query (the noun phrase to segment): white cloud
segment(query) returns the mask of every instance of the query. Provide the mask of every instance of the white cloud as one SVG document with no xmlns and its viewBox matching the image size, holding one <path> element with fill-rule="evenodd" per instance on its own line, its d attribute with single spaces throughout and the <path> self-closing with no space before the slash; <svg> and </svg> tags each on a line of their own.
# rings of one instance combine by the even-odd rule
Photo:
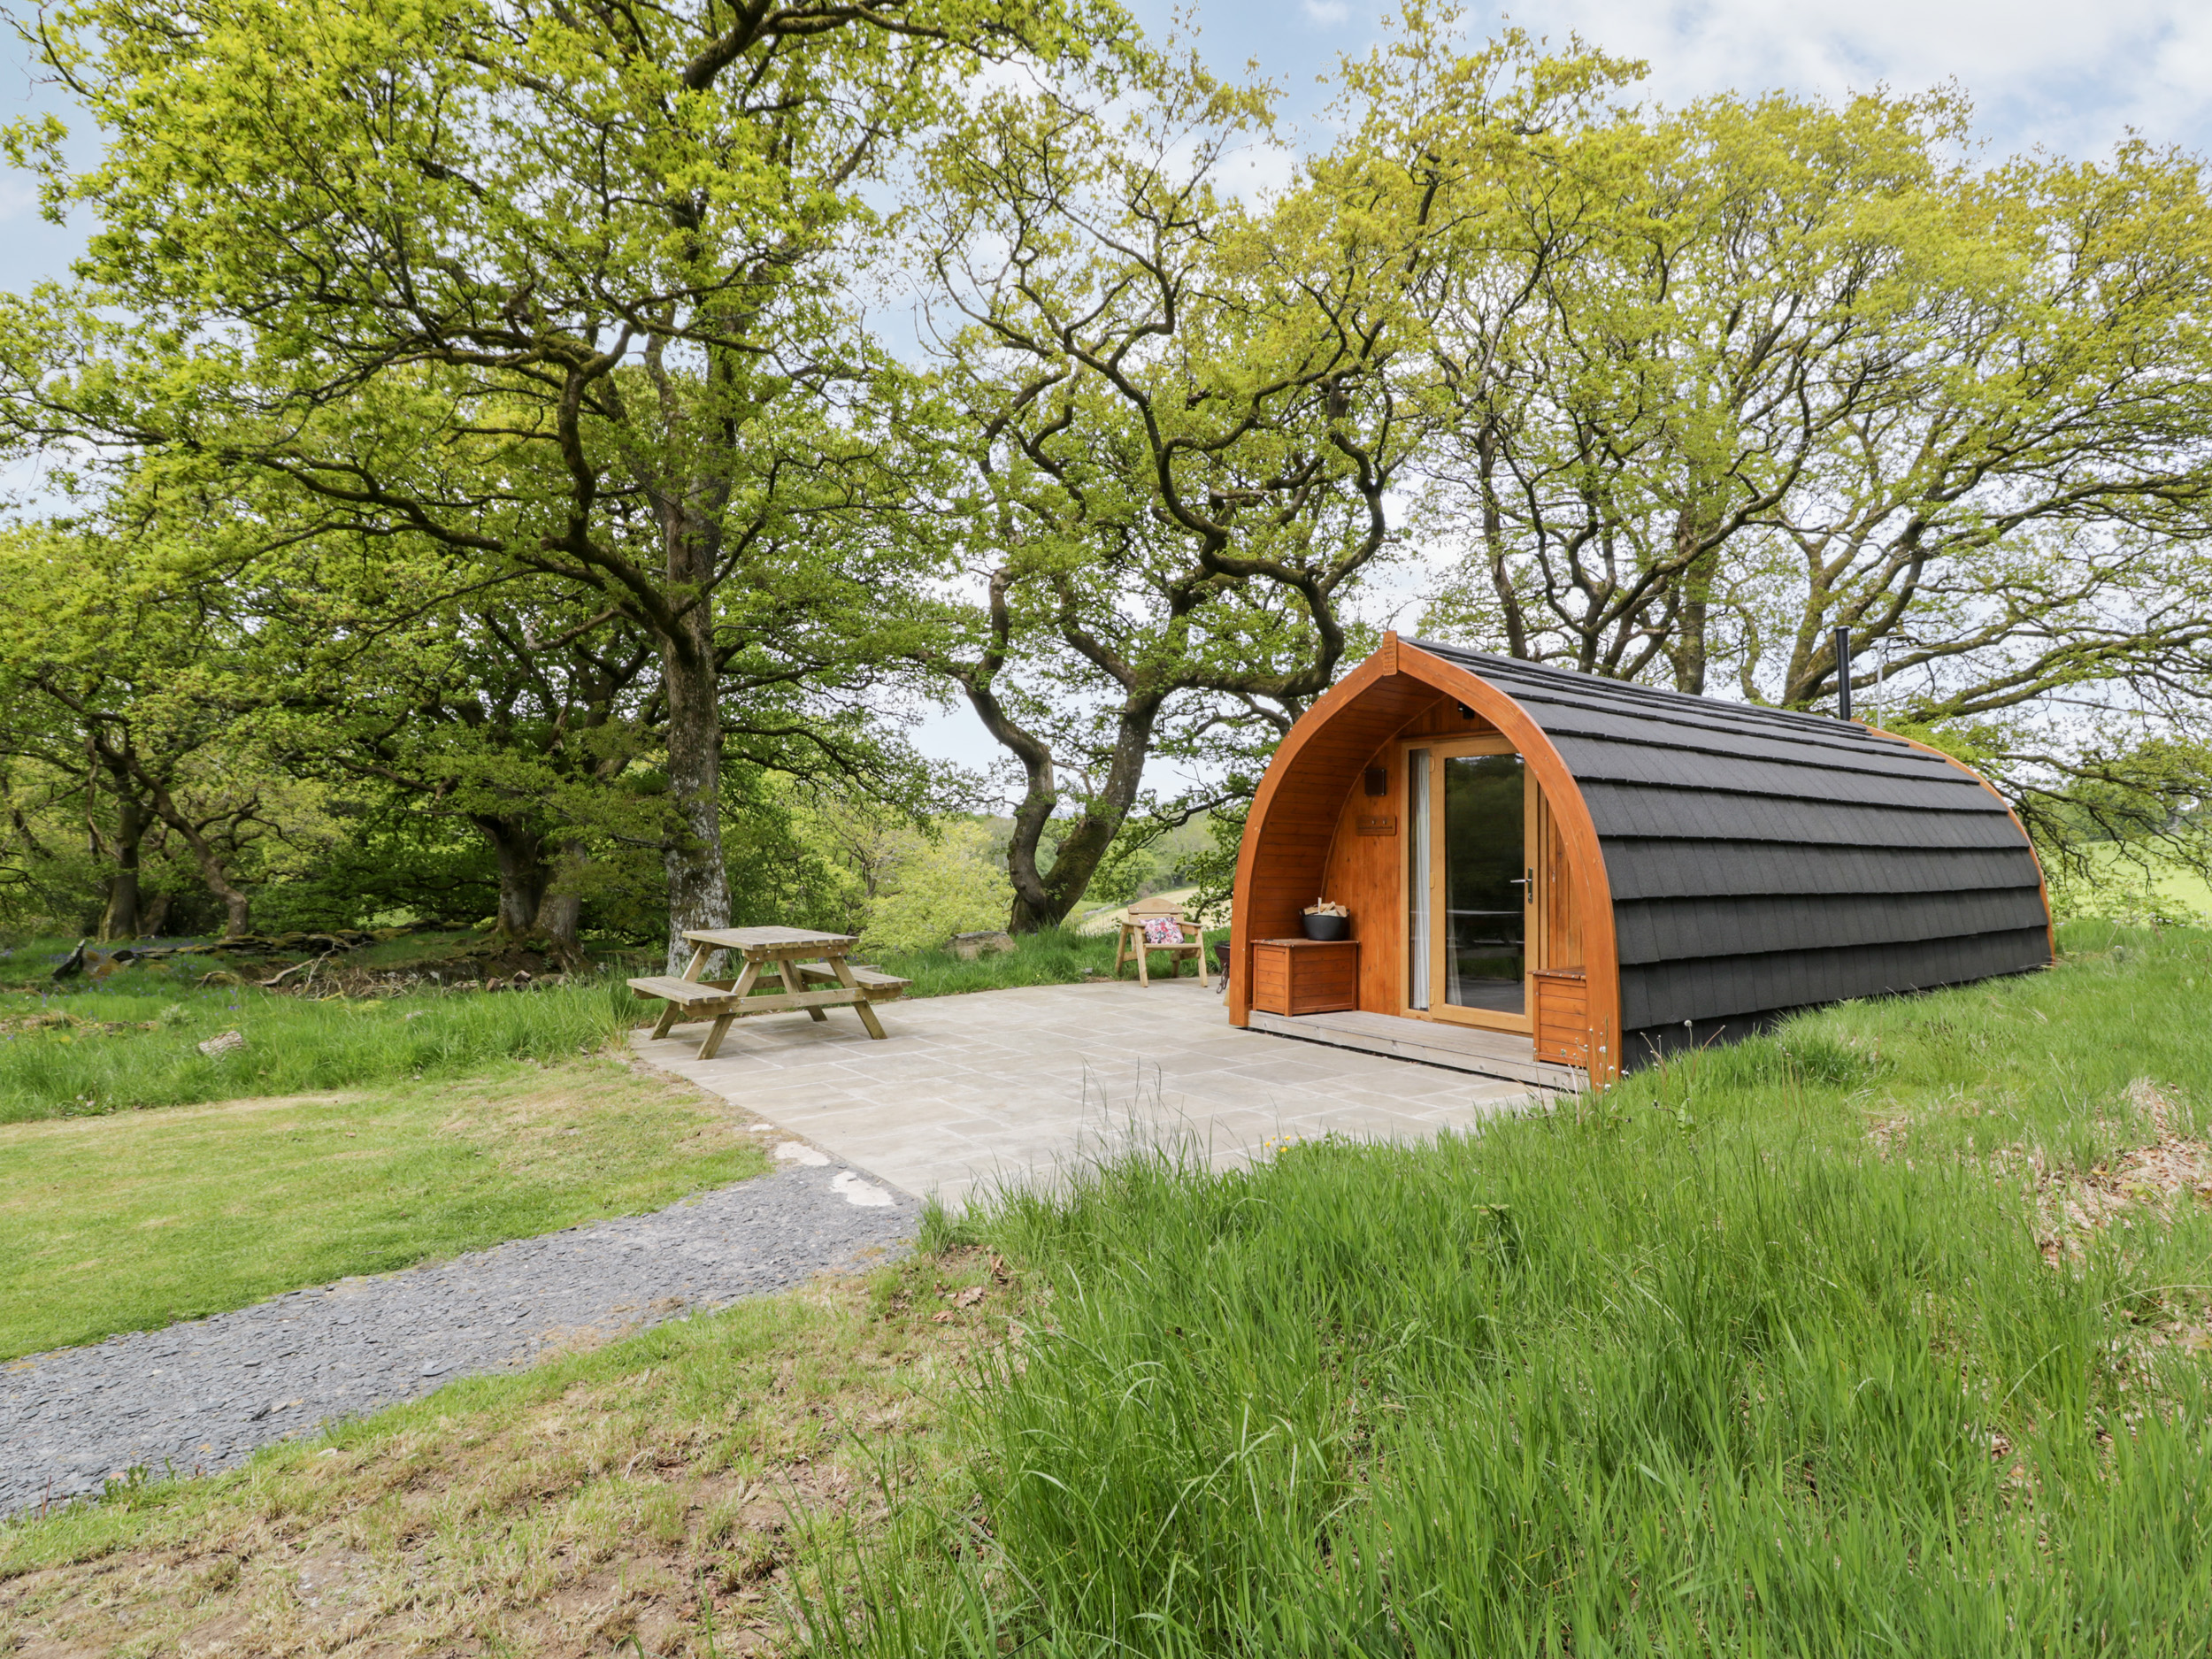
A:
<svg viewBox="0 0 2212 1659">
<path fill-rule="evenodd" d="M 1318 26 L 1333 27 L 1341 26 L 1349 19 L 1350 10 L 1345 0 L 1301 0 L 1301 9 L 1307 21 Z"/>
<path fill-rule="evenodd" d="M 1658 9 L 1623 0 L 1554 0 L 1540 12 L 1514 19 L 1559 41 L 1571 31 L 1609 50 L 1649 60 L 1651 95 L 1671 103 L 1729 89 L 1749 93 L 1778 87 L 1832 96 L 1882 85 L 1902 93 L 1955 81 L 1974 101 L 1983 134 L 2004 151 L 2038 145 L 2073 153 L 2101 151 L 2131 127 L 2153 141 L 2202 148 L 2212 134 L 2204 112 L 2212 103 L 2212 12 L 2199 0 L 2113 0 L 2091 7 L 2072 0 L 1701 0 Z"/>
</svg>

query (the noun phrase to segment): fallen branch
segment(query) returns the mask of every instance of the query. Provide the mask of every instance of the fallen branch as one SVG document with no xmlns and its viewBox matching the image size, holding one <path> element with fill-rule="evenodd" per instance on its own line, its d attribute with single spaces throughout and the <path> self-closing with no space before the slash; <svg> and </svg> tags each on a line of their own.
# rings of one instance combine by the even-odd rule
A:
<svg viewBox="0 0 2212 1659">
<path fill-rule="evenodd" d="M 280 987 L 286 980 L 303 969 L 308 970 L 308 977 L 311 979 L 314 971 L 325 963 L 334 952 L 326 951 L 321 956 L 297 963 L 281 971 L 273 978 L 259 982 L 260 988 L 272 989 Z"/>
</svg>

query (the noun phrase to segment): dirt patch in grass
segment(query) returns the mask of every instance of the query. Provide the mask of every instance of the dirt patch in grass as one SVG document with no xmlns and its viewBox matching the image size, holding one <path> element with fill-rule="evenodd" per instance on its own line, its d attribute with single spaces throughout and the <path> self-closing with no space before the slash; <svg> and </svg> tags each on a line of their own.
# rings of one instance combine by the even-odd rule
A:
<svg viewBox="0 0 2212 1659">
<path fill-rule="evenodd" d="M 2148 1078 L 2137 1078 L 2125 1089 L 2125 1098 L 2142 1129 L 2118 1132 L 2130 1140 L 2147 1129 L 2151 1139 L 2124 1145 L 2085 1170 L 2070 1166 L 2037 1146 L 2002 1148 L 1990 1159 L 1994 1167 L 2024 1179 L 2038 1218 L 2039 1247 L 2054 1267 L 2081 1258 L 2098 1237 L 2116 1226 L 2131 1229 L 2138 1221 L 2152 1226 L 2169 1226 L 2184 1206 L 2212 1203 L 2212 1144 L 2184 1131 L 2185 1116 L 2172 1090 Z M 2101 1134 L 2111 1135 L 2118 1126 L 2101 1120 L 2096 1126 Z"/>
<path fill-rule="evenodd" d="M 816 1564 L 881 1532 L 895 1495 L 940 1478 L 947 1457 L 938 1402 L 965 1363 L 1006 1336 L 1018 1286 L 987 1258 L 972 1254 L 910 1261 L 658 1330 L 513 1378 L 472 1379 L 308 1444 L 273 1448 L 234 1475 L 146 1488 L 58 1517 L 0 1526 L 0 1653 L 48 1656 L 173 1652 L 188 1655 L 731 1655 L 783 1650 L 791 1640 L 787 1601 Z"/>
</svg>

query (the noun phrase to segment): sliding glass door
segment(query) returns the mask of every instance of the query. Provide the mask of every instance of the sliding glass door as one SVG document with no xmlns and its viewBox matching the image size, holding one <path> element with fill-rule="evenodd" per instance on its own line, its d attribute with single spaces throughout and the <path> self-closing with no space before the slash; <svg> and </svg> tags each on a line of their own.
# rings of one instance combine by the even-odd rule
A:
<svg viewBox="0 0 2212 1659">
<path fill-rule="evenodd" d="M 1441 757 L 1441 864 L 1443 949 L 1442 994 L 1448 1006 L 1516 1016 L 1525 1014 L 1527 865 L 1525 857 L 1524 762 L 1518 754 Z"/>
<path fill-rule="evenodd" d="M 1524 760 L 1500 740 L 1464 740 L 1407 749 L 1409 832 L 1406 865 L 1408 914 L 1407 1009 L 1440 1018 L 1509 1029 L 1527 1029 L 1533 864 L 1530 851 L 1536 793 L 1527 780 Z"/>
</svg>

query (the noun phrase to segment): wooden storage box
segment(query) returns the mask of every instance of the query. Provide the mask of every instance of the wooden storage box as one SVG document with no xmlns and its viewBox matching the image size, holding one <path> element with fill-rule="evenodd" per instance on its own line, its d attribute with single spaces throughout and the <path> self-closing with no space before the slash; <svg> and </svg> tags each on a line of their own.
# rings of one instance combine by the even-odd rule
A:
<svg viewBox="0 0 2212 1659">
<path fill-rule="evenodd" d="M 1538 969 L 1532 973 L 1534 991 L 1533 1031 L 1535 1057 L 1541 1061 L 1587 1069 L 1589 1064 L 1586 978 L 1583 969 Z"/>
<path fill-rule="evenodd" d="M 1300 938 L 1255 941 L 1252 947 L 1251 1007 L 1284 1017 L 1352 1010 L 1357 1007 L 1358 943 L 1353 940 L 1321 941 Z"/>
</svg>

